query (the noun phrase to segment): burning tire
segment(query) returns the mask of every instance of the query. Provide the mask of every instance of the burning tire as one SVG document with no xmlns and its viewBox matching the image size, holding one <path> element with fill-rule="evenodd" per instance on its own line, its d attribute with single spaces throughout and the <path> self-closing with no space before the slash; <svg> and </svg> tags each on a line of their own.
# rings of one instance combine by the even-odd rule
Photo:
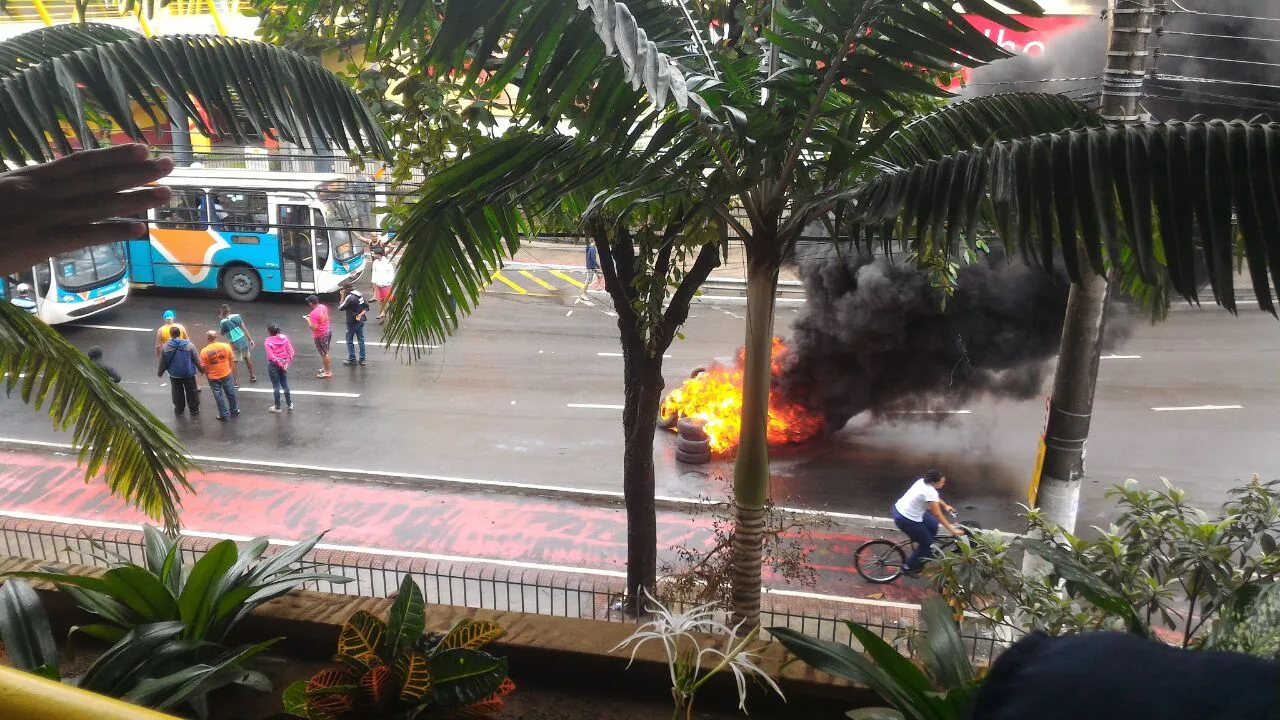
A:
<svg viewBox="0 0 1280 720">
<path fill-rule="evenodd" d="M 689 375 L 690 379 L 696 378 L 702 373 L 706 372 L 706 368 L 700 366 L 692 369 Z"/>
<path fill-rule="evenodd" d="M 695 465 L 706 464 L 711 460 L 711 456 L 709 452 L 698 454 L 692 454 L 676 450 L 676 461 L 685 464 Z"/>
<path fill-rule="evenodd" d="M 678 412 L 673 412 L 668 415 L 663 415 L 659 410 L 658 421 L 659 428 L 668 429 L 675 428 L 679 418 Z"/>
<path fill-rule="evenodd" d="M 692 440 L 707 440 L 708 437 L 703 426 L 703 421 L 692 418 L 685 417 L 679 419 L 677 423 L 677 429 L 680 436 Z"/>
<path fill-rule="evenodd" d="M 677 437 L 676 444 L 677 451 L 692 456 L 706 454 L 710 454 L 710 443 L 709 439 L 695 440 L 682 437 Z"/>
</svg>

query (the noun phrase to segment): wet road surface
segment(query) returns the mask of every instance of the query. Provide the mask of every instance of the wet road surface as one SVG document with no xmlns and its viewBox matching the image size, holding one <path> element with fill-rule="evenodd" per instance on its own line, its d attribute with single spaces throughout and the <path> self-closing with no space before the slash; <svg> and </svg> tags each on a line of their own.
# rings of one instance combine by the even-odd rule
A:
<svg viewBox="0 0 1280 720">
<path fill-rule="evenodd" d="M 370 365 L 343 368 L 342 319 L 335 312 L 334 379 L 314 378 L 319 364 L 302 316 L 307 308 L 298 297 L 277 297 L 238 307 L 259 341 L 268 322 L 278 322 L 292 339 L 299 356 L 291 380 L 296 411 L 272 416 L 261 345 L 255 350 L 260 377 L 255 385 L 242 376 L 242 416 L 232 423 L 217 423 L 207 388 L 201 423 L 173 416 L 168 387 L 155 375 L 154 334 L 164 308 L 173 308 L 199 345 L 216 322 L 220 296 L 136 294 L 125 305 L 79 326 L 62 326 L 68 339 L 81 348 L 99 344 L 135 395 L 173 427 L 194 454 L 299 464 L 615 491 L 621 490 L 621 362 L 614 319 L 603 305 L 575 303 L 573 291 L 543 295 L 490 294 L 450 342 L 410 365 L 378 347 L 379 327 L 369 324 Z M 1166 324 L 1139 327 L 1131 340 L 1102 362 L 1080 525 L 1104 523 L 1109 511 L 1103 489 L 1130 476 L 1152 484 L 1164 476 L 1207 507 L 1221 503 L 1226 489 L 1255 472 L 1271 478 L 1277 455 L 1268 419 L 1280 398 L 1280 323 L 1250 308 L 1236 319 L 1221 310 L 1177 310 Z M 991 401 L 968 406 L 969 414 L 906 418 L 896 425 L 858 420 L 826 440 L 774 453 L 774 495 L 782 504 L 882 516 L 914 475 L 937 466 L 952 478 L 946 494 L 967 516 L 988 526 L 1011 527 L 1025 492 L 1044 418 L 1044 401 Z M 676 386 L 694 366 L 732 354 L 742 341 L 744 307 L 699 304 L 666 363 L 668 387 Z M 674 436 L 662 435 L 657 442 L 658 493 L 677 497 L 724 496 L 731 466 L 721 461 L 694 470 L 674 463 Z M 34 440 L 66 439 L 12 399 L 0 415 L 0 437 Z M 777 329 L 784 336 L 795 310 L 781 308 Z"/>
</svg>

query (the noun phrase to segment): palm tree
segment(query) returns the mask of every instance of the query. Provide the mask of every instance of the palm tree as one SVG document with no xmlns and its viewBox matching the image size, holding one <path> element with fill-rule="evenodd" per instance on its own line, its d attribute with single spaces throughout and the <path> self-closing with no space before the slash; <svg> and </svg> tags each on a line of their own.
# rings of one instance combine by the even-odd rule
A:
<svg viewBox="0 0 1280 720">
<path fill-rule="evenodd" d="M 1006 244 L 1049 269 L 1059 253 L 1072 284 L 1047 424 L 1041 486 L 1043 512 L 1057 527 L 1074 528 L 1098 362 L 1098 342 L 1106 312 L 1109 285 L 1114 283 L 1149 304 L 1157 319 L 1163 315 L 1171 292 L 1195 303 L 1203 280 L 1196 259 L 1203 263 L 1214 301 L 1235 312 L 1233 259 L 1244 257 L 1260 308 L 1276 316 L 1272 286 L 1280 287 L 1280 257 L 1274 237 L 1280 218 L 1280 124 L 1232 121 L 1150 123 L 1131 125 L 1104 122 L 1098 115 L 1054 96 L 1014 93 L 957 104 L 910 124 L 885 146 L 877 174 L 854 188 L 841 208 L 850 237 L 900 243 L 917 256 L 945 262 L 970 252 L 979 228 L 995 229 Z"/>
<path fill-rule="evenodd" d="M 620 191 L 645 196 L 670 192 L 666 171 L 679 162 L 709 163 L 690 187 L 745 245 L 747 257 L 747 316 L 743 419 L 734 480 L 736 508 L 734 605 L 736 613 L 754 625 L 759 613 L 762 527 L 769 482 L 766 424 L 774 302 L 779 265 L 806 225 L 829 215 L 863 174 L 869 160 L 922 97 L 944 97 L 933 76 L 1003 58 L 1007 54 L 968 25 L 955 8 L 989 17 L 1014 29 L 1023 26 L 984 0 L 902 2 L 885 0 L 729 3 L 771 22 L 767 29 L 733 22 L 723 37 L 710 29 L 726 8 L 709 4 L 652 0 L 579 0 L 578 4 L 509 0 L 482 0 L 447 7 L 410 0 L 391 0 L 369 10 L 370 48 L 374 53 L 405 38 L 431 37 L 430 45 L 403 44 L 440 72 L 461 73 L 480 99 L 498 98 L 510 84 L 518 87 L 512 110 L 535 132 L 551 133 L 561 121 L 574 125 L 577 143 L 652 156 L 656 172 L 639 174 Z M 459 195 L 452 203 L 441 185 L 429 183 L 423 204 L 432 210 L 413 213 L 398 235 L 407 245 L 403 286 L 413 294 L 413 313 L 393 337 L 399 341 L 445 333 L 450 329 L 449 295 L 458 296 L 466 310 L 505 254 L 515 250 L 515 232 L 484 232 L 477 228 L 516 225 L 516 213 L 471 205 Z M 512 146 L 510 155 L 489 157 L 494 170 L 535 179 L 542 156 L 517 154 Z M 332 0 L 311 0 L 317 17 L 345 12 Z M 1008 0 L 1002 5 L 1027 14 L 1041 13 L 1031 0 Z M 740 222 L 730 209 L 742 208 L 750 222 Z"/>
<path fill-rule="evenodd" d="M 653 172 L 639 173 L 618 190 L 622 194 L 659 195 L 671 189 L 666 171 L 689 162 L 700 182 L 687 176 L 680 181 L 743 240 L 747 253 L 748 306 L 743 420 L 733 487 L 736 501 L 734 612 L 753 623 L 759 614 L 761 520 L 770 477 L 765 433 L 774 299 L 777 269 L 803 228 L 813 221 L 853 227 L 861 239 L 899 237 L 944 286 L 953 282 L 959 264 L 981 249 L 973 236 L 983 212 L 1014 244 L 1043 258 L 1066 238 L 1066 267 L 1077 281 L 1105 255 L 1131 282 L 1194 292 L 1184 256 L 1157 252 L 1149 216 L 1134 207 L 1189 211 L 1168 198 L 1202 197 L 1204 217 L 1221 225 L 1223 188 L 1203 183 L 1202 192 L 1170 182 L 1170 138 L 1184 137 L 1164 130 L 1104 127 L 1075 105 L 1042 96 L 1005 97 L 957 106 L 928 120 L 903 127 L 919 98 L 944 95 L 932 80 L 957 64 L 971 66 L 1004 58 L 1004 53 L 969 26 L 954 8 L 990 17 L 1014 29 L 1020 23 L 985 2 L 807 2 L 747 14 L 772 19 L 768 28 L 741 27 L 713 37 L 703 5 L 652 1 L 580 0 L 578 7 L 529 0 L 489 0 L 450 10 L 439 20 L 435 7 L 416 2 L 386 2 L 369 21 L 372 48 L 401 37 L 431 37 L 421 59 L 439 72 L 461 72 L 481 99 L 517 86 L 515 111 L 536 134 L 568 121 L 578 131 L 568 148 L 608 148 L 653 157 Z M 421 208 L 400 233 L 414 270 L 404 274 L 415 305 L 395 339 L 448 332 L 448 293 L 464 296 L 464 310 L 497 267 L 501 256 L 516 249 L 517 206 L 476 204 L 476 195 L 452 195 L 445 184 L 428 184 Z M 1209 130 L 1200 124 L 1173 147 L 1218 143 L 1225 152 L 1198 156 L 1202 172 L 1231 157 L 1242 173 L 1261 165 L 1247 159 L 1272 138 L 1271 130 Z M 515 188 L 540 176 L 549 157 L 510 145 L 484 165 Z M 1205 245 L 1221 261 L 1232 234 L 1219 227 Z M 1066 188 L 1103 191 L 1108 176 L 1117 195 L 1091 200 Z M 539 188 L 547 202 L 578 189 L 554 184 Z M 1225 264 L 1213 264 L 1215 297 L 1223 297 Z M 1189 236 L 1169 225 L 1181 254 L 1191 247 Z M 1027 142 L 1017 139 L 1079 124 L 1080 128 Z M 1033 2 L 1004 2 L 1023 14 L 1040 14 Z M 987 144 L 989 148 L 948 157 L 959 148 Z M 750 222 L 741 224 L 728 210 L 740 206 Z M 1270 183 L 1239 186 L 1262 194 Z"/>
<path fill-rule="evenodd" d="M 91 24 L 47 27 L 0 42 L 0 157 L 16 165 L 45 161 L 99 144 L 98 135 L 111 129 L 145 141 L 137 116 L 146 115 L 152 128 L 167 124 L 166 101 L 175 100 L 207 135 L 250 142 L 249 136 L 277 135 L 283 138 L 323 137 L 349 151 L 386 156 L 385 143 L 377 123 L 347 87 L 314 62 L 261 43 L 217 37 L 192 36 L 147 38 L 117 27 Z M 8 304 L 0 304 L 0 370 L 6 373 L 5 390 L 37 408 L 46 408 L 58 428 L 71 430 L 89 481 L 101 473 L 112 492 L 174 529 L 179 523 L 180 492 L 192 489 L 185 476 L 191 465 L 174 434 L 55 331 Z M 234 119 L 247 118 L 248 128 Z"/>
</svg>

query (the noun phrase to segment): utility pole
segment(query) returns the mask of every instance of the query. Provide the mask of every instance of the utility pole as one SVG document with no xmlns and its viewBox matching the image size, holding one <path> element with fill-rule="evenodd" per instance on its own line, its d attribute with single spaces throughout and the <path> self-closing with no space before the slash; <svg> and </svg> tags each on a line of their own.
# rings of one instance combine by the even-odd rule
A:
<svg viewBox="0 0 1280 720">
<path fill-rule="evenodd" d="M 1082 481 L 1085 474 L 1085 446 L 1089 431 L 1109 292 L 1108 279 L 1093 273 L 1086 263 L 1082 268 L 1082 281 L 1071 285 L 1045 434 L 1045 449 L 1036 501 L 1047 522 L 1074 533 Z M 1133 123 L 1144 119 L 1140 107 L 1144 77 L 1147 70 L 1156 0 L 1111 0 L 1109 14 L 1111 24 L 1100 109 L 1101 116 L 1114 122 Z"/>
</svg>

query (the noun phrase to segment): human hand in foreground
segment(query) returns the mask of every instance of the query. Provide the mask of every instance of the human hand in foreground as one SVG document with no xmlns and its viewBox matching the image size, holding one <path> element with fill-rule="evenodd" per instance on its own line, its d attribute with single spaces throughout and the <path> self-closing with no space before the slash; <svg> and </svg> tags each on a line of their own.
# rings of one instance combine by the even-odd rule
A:
<svg viewBox="0 0 1280 720">
<path fill-rule="evenodd" d="M 172 194 L 168 187 L 137 188 L 169 174 L 174 167 L 171 158 L 150 159 L 148 146 L 140 144 L 129 144 L 102 149 L 83 151 L 49 162 L 0 173 L 0 275 L 7 275 L 39 263 L 51 256 L 95 245 L 144 237 L 147 231 L 144 223 L 128 220 L 112 220 L 124 216 L 143 215 L 148 209 L 165 204 Z"/>
</svg>

